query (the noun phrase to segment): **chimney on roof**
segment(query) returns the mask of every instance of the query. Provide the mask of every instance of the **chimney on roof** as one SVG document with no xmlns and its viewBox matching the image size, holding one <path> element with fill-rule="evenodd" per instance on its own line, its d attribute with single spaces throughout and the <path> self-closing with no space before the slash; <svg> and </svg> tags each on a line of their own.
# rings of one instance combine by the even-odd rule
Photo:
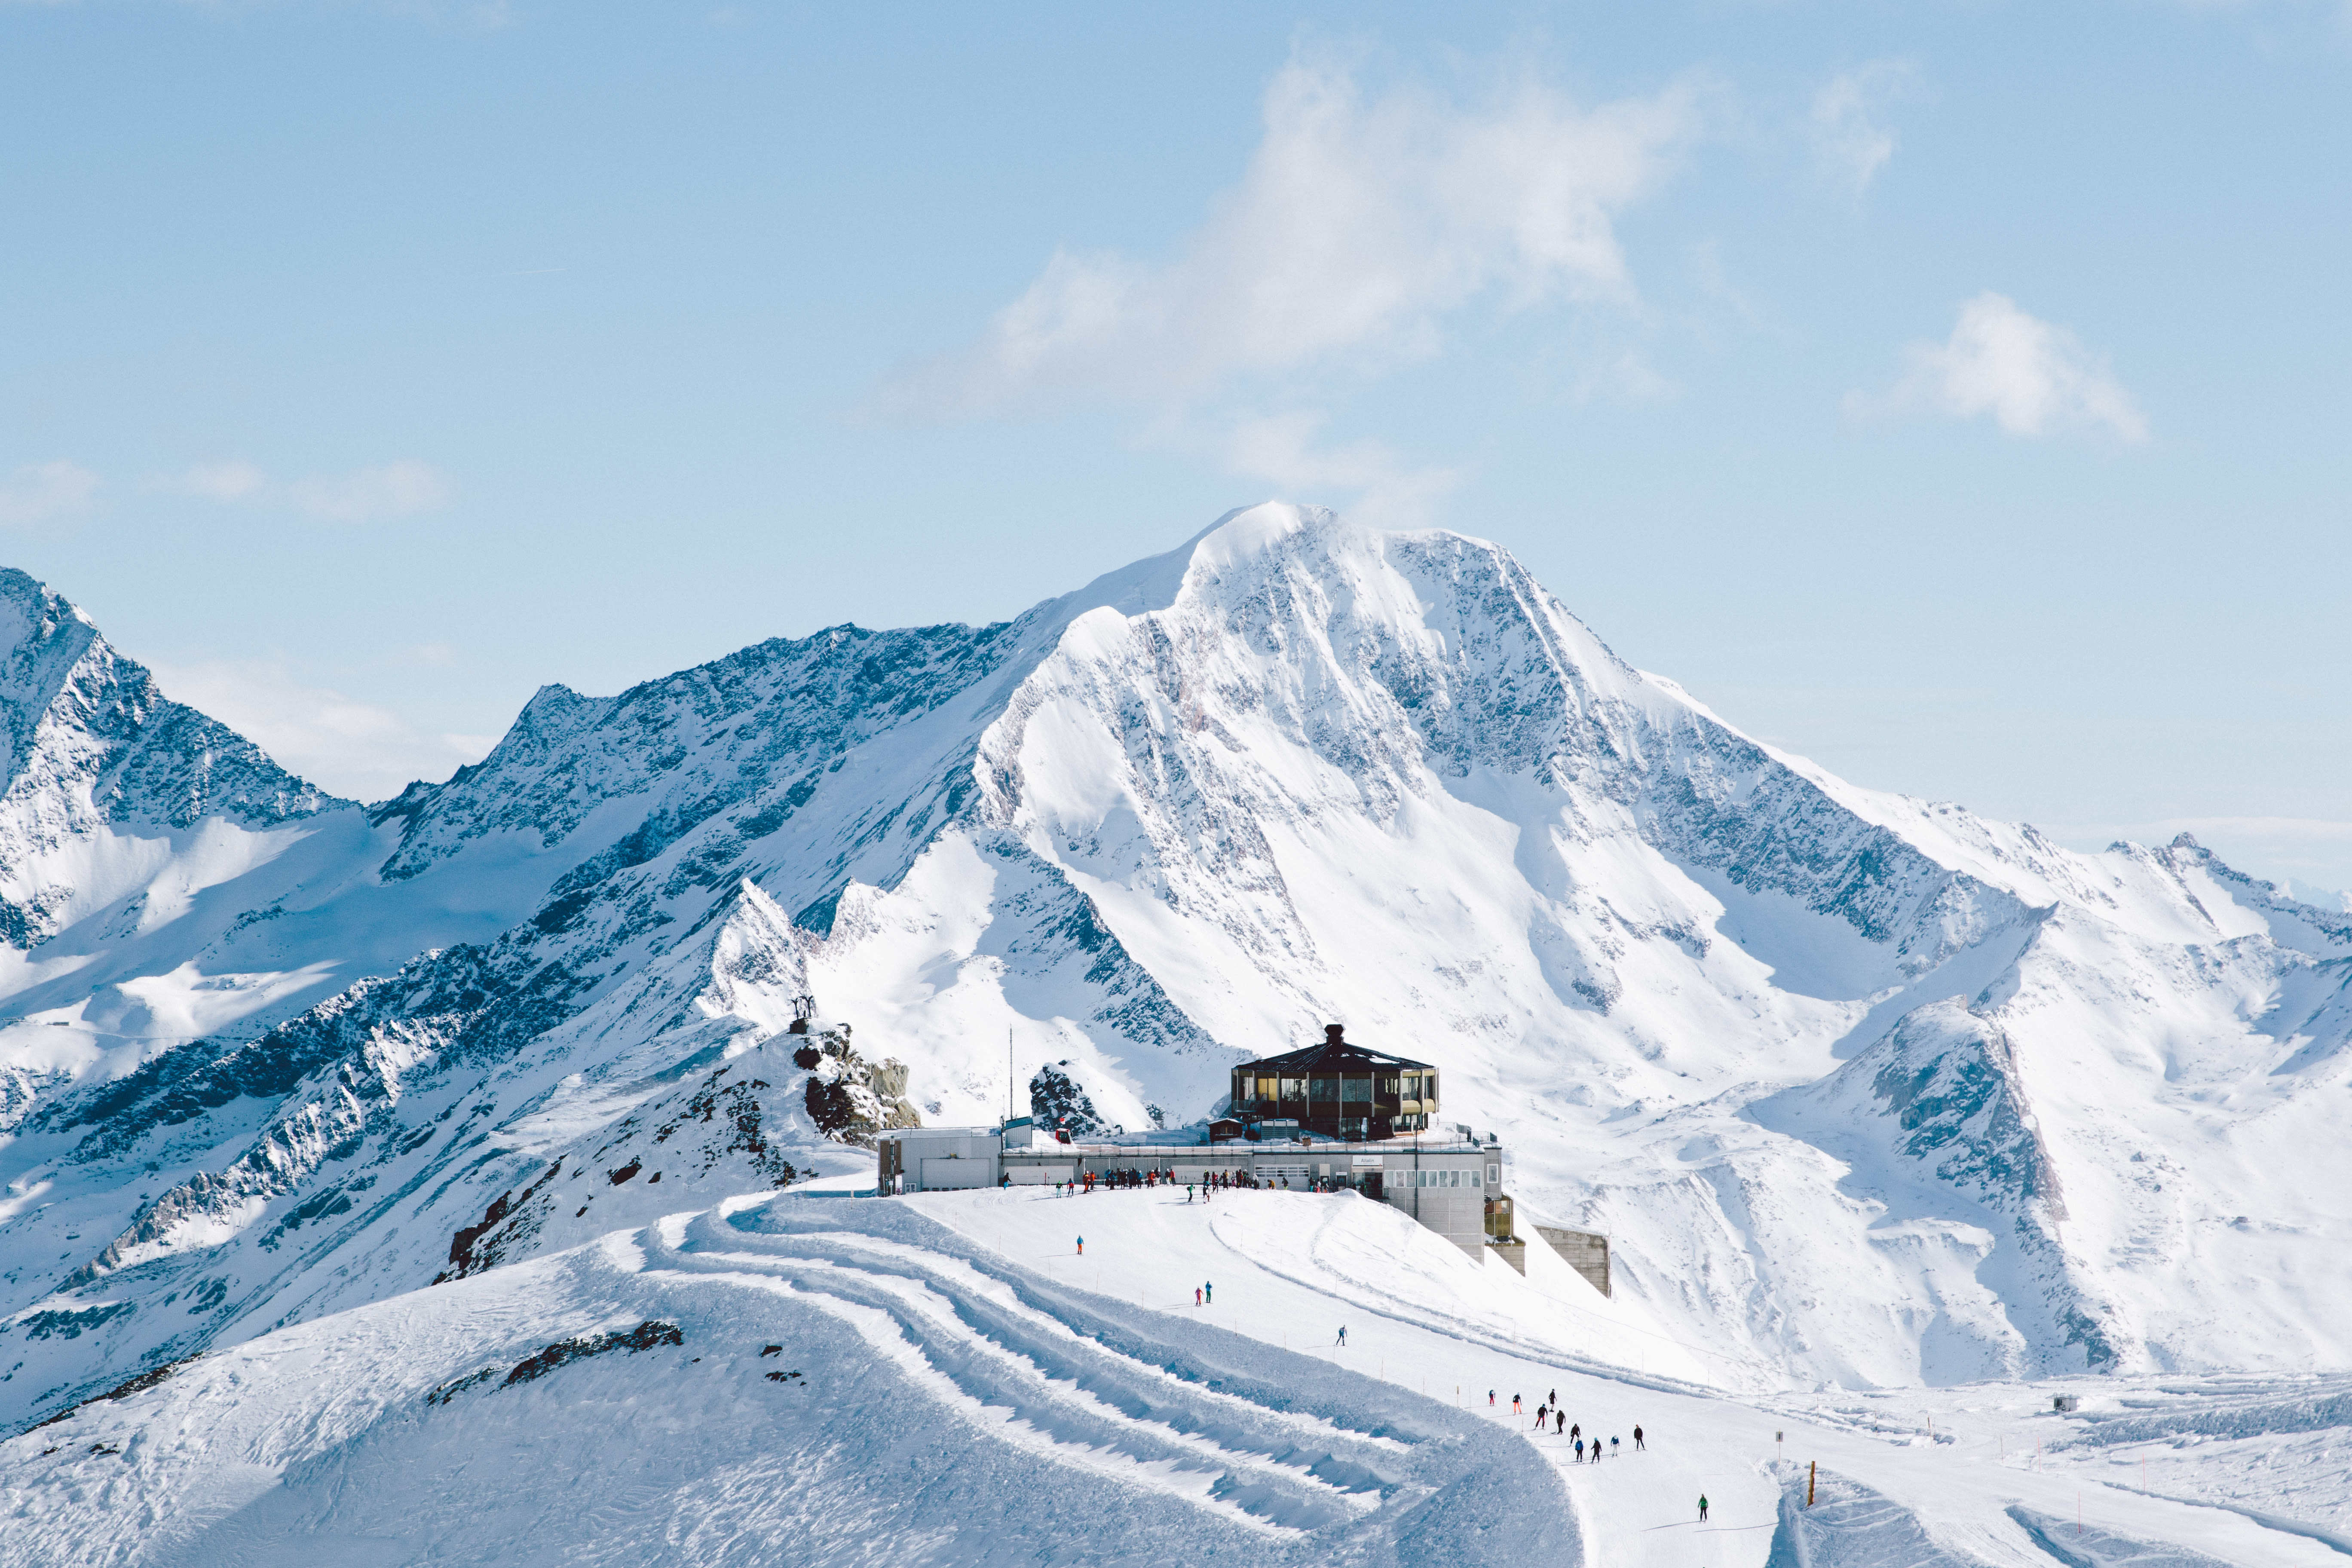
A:
<svg viewBox="0 0 2352 1568">
<path fill-rule="evenodd" d="M 1330 1024 L 1326 1026 L 1326 1045 L 1330 1046 L 1337 1046 L 1343 1043 L 1343 1026 L 1339 1024 Z"/>
</svg>

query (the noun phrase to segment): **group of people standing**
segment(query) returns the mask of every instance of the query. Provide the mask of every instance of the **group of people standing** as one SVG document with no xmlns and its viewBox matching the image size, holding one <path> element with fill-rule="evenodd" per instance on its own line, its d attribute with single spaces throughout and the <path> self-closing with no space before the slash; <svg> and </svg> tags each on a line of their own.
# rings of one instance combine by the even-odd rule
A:
<svg viewBox="0 0 2352 1568">
<path fill-rule="evenodd" d="M 1534 1430 L 1540 1435 L 1549 1423 L 1553 1435 L 1570 1437 L 1577 1463 L 1598 1463 L 1604 1456 L 1603 1441 L 1598 1432 L 1587 1437 L 1579 1423 L 1570 1424 L 1559 1403 L 1557 1390 L 1551 1390 L 1535 1412 Z M 1632 1427 L 1635 1451 L 1645 1451 L 1644 1431 L 1639 1424 Z M 1613 1435 L 1607 1438 L 1606 1456 L 1616 1457 L 1621 1453 L 1620 1438 Z M 1525 1414 L 1521 1396 L 1515 1394 L 1510 1404 L 1515 1415 Z M 1498 1405 L 1496 1391 L 1489 1389 L 1489 1407 Z"/>
<path fill-rule="evenodd" d="M 1125 1169 L 1098 1173 L 1089 1171 L 1081 1173 L 1076 1180 L 1055 1183 L 1056 1196 L 1082 1193 L 1090 1194 L 1099 1185 L 1107 1189 L 1120 1188 L 1149 1188 L 1173 1184 L 1173 1171 Z M 1010 1184 L 1010 1175 L 1009 1172 L 1001 1181 L 1000 1185 Z"/>
<path fill-rule="evenodd" d="M 1084 1171 L 1074 1179 L 1054 1183 L 1056 1196 L 1089 1194 L 1097 1189 L 1148 1188 L 1175 1185 L 1176 1179 L 1172 1169 L 1143 1170 L 1128 1169 L 1099 1173 Z M 1267 1180 L 1246 1169 L 1207 1172 L 1196 1184 L 1202 1201 L 1216 1192 L 1233 1190 L 1290 1190 L 1291 1183 L 1286 1174 Z M 1308 1183 L 1311 1190 L 1321 1194 L 1335 1191 L 1350 1184 L 1334 1178 L 1319 1178 Z M 1196 1183 L 1186 1182 L 1186 1202 L 1194 1202 Z M 1012 1180 L 1009 1171 L 1000 1177 L 1000 1186 L 1010 1186 Z"/>
</svg>

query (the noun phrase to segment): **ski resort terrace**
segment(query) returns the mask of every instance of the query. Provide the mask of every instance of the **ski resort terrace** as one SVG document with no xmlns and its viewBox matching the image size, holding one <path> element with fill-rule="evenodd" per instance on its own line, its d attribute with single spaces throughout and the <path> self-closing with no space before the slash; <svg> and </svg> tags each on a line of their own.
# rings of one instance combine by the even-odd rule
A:
<svg viewBox="0 0 2352 1568">
<path fill-rule="evenodd" d="M 1002 1126 L 898 1130 L 884 1134 L 877 1146 L 877 1192 L 888 1194 L 1076 1183 L 1127 1172 L 1153 1171 L 1178 1184 L 1202 1184 L 1215 1177 L 1244 1186 L 1305 1191 L 1344 1187 L 1394 1206 L 1475 1258 L 1492 1244 L 1510 1254 L 1519 1245 L 1511 1232 L 1509 1201 L 1501 1194 L 1502 1146 L 1491 1137 L 1483 1143 L 1465 1134 L 1417 1136 L 1357 1143 L 1307 1136 L 1291 1142 L 1172 1142 L 1168 1134 L 1112 1141 L 1061 1142 L 1031 1128 L 1024 1120 Z"/>
</svg>

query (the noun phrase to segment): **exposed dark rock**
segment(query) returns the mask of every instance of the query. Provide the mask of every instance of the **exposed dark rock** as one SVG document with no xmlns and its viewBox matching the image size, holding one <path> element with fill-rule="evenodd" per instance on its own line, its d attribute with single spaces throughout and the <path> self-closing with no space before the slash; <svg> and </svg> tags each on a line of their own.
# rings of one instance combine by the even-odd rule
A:
<svg viewBox="0 0 2352 1568">
<path fill-rule="evenodd" d="M 630 1331 L 579 1337 L 551 1344 L 515 1366 L 506 1376 L 502 1387 L 530 1382 L 575 1361 L 622 1350 L 633 1353 L 664 1345 L 683 1345 L 683 1333 L 674 1323 L 647 1320 Z"/>
<path fill-rule="evenodd" d="M 1089 1137 L 1109 1132 L 1112 1124 L 1101 1118 L 1083 1087 L 1063 1069 L 1066 1063 L 1044 1065 L 1032 1078 L 1029 1086 L 1032 1116 L 1038 1125 L 1067 1132 L 1074 1137 Z"/>
</svg>

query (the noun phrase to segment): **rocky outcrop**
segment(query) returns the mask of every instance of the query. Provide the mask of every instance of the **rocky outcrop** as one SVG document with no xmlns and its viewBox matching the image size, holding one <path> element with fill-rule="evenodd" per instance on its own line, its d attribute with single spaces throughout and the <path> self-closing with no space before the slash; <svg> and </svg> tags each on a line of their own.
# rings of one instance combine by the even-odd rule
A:
<svg viewBox="0 0 2352 1568">
<path fill-rule="evenodd" d="M 1067 1060 L 1041 1067 L 1029 1081 L 1028 1089 L 1032 1119 L 1039 1126 L 1067 1133 L 1074 1138 L 1094 1137 L 1111 1132 L 1114 1126 L 1100 1115 L 1088 1093 L 1066 1070 L 1071 1064 Z"/>
<path fill-rule="evenodd" d="M 920 1117 L 906 1095 L 909 1069 L 896 1058 L 870 1063 L 853 1047 L 851 1025 L 845 1023 L 794 1034 L 794 1064 L 809 1071 L 803 1093 L 809 1119 L 826 1138 L 840 1142 L 871 1148 L 882 1131 L 921 1126 Z"/>
</svg>

